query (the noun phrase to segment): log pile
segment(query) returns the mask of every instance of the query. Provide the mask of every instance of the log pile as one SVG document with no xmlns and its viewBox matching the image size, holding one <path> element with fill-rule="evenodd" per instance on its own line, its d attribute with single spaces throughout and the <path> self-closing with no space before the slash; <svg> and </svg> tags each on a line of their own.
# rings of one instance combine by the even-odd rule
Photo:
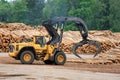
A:
<svg viewBox="0 0 120 80">
<path fill-rule="evenodd" d="M 33 30 L 34 28 L 30 26 L 26 25 L 22 23 L 10 23 L 6 24 L 4 23 L 0 23 L 0 28 L 5 28 L 9 30 L 9 31 L 20 30 Z"/>
<path fill-rule="evenodd" d="M 19 42 L 19 39 L 12 37 L 12 35 L 5 35 L 1 34 L 0 37 L 0 51 L 3 52 L 8 52 L 9 50 L 9 45 L 14 42 Z"/>
<path fill-rule="evenodd" d="M 120 45 L 120 37 L 118 35 L 120 34 L 115 34 L 110 31 L 90 31 L 89 34 L 89 39 L 91 40 L 95 40 L 100 42 L 102 46 L 102 52 L 105 52 L 111 49 L 111 48 L 115 48 L 116 46 Z M 62 42 L 61 47 L 65 52 L 70 53 L 72 52 L 72 46 L 76 43 L 82 40 L 82 39 L 78 31 L 67 31 L 69 32 L 65 32 L 63 38 L 63 44 Z M 84 47 L 78 49 L 78 53 L 89 53 L 93 52 L 93 49 L 96 50 L 96 48 L 92 47 L 92 51 L 91 49 L 86 50 L 86 46 L 82 46 Z"/>
<path fill-rule="evenodd" d="M 31 39 L 32 36 L 33 38 L 33 35 L 38 35 L 41 33 L 37 30 L 34 30 L 34 28 L 26 25 L 22 23 L 11 23 L 7 24 L 3 23 L 0 23 L 0 52 L 9 52 L 9 45 L 12 43 L 17 43 L 22 41 L 23 40 L 23 36 L 25 36 L 25 40 L 28 41 L 26 40 Z"/>
<path fill-rule="evenodd" d="M 87 37 L 91 40 L 96 40 L 100 42 L 102 46 L 102 51 L 97 58 L 91 59 L 82 60 L 78 60 L 78 62 L 84 63 L 95 64 L 105 64 L 120 63 L 120 33 L 113 33 L 110 31 L 89 31 L 89 37 Z M 3 23 L 0 23 L 0 52 L 8 52 L 9 50 L 9 46 L 11 43 L 20 42 L 21 42 L 24 38 L 27 42 L 29 38 L 30 39 L 35 35 L 43 35 L 47 37 L 48 39 L 49 37 L 49 36 L 45 29 L 44 28 L 40 26 L 36 27 L 32 27 L 24 24 L 22 23 L 11 23 L 7 24 Z M 61 42 L 61 47 L 64 52 L 68 53 L 72 53 L 72 48 L 74 44 L 82 40 L 81 35 L 80 36 L 79 31 L 66 31 L 68 32 L 64 32 L 63 39 L 62 44 Z M 85 45 L 83 46 L 79 48 L 78 48 L 77 52 L 80 53 L 90 53 L 97 49 L 92 46 L 92 49 L 87 49 L 87 45 Z M 77 61 L 76 59 L 75 61 Z M 74 63 L 74 60 L 73 61 Z"/>
<path fill-rule="evenodd" d="M 16 42 L 20 42 L 23 38 L 24 35 L 26 39 L 26 40 L 32 37 L 34 36 L 32 35 L 43 35 L 47 37 L 49 37 L 48 33 L 46 31 L 43 27 L 39 26 L 37 27 L 33 27 L 26 25 L 22 23 L 11 23 L 7 24 L 3 23 L 0 23 L 0 51 L 4 52 L 8 52 L 9 50 L 9 45 L 12 43 Z M 117 34 L 110 32 L 112 31 L 89 31 L 89 39 L 94 40 L 96 40 L 100 42 L 102 46 L 102 52 L 108 51 L 108 50 L 117 46 L 120 44 L 120 38 L 119 33 L 115 33 Z M 72 53 L 72 46 L 76 43 L 82 40 L 81 35 L 80 36 L 79 31 L 66 31 L 68 32 L 64 32 L 63 39 L 61 46 L 61 47 L 63 51 L 68 53 Z M 85 50 L 86 48 L 86 46 L 83 46 L 83 48 L 79 48 L 77 51 L 80 53 L 84 53 L 94 51 L 90 49 L 91 50 Z"/>
<path fill-rule="evenodd" d="M 96 58 L 82 59 L 75 59 L 69 60 L 67 61 L 81 63 L 94 64 L 120 64 L 120 46 L 115 47 L 117 48 L 113 48 L 109 50 L 104 53 L 99 54 Z"/>
</svg>

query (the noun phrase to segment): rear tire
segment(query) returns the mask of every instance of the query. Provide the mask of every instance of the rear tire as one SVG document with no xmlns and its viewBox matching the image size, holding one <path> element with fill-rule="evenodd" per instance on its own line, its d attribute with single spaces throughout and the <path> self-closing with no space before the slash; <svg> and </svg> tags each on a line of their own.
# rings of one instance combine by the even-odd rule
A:
<svg viewBox="0 0 120 80">
<path fill-rule="evenodd" d="M 34 54 L 30 51 L 23 51 L 20 56 L 20 60 L 22 64 L 32 64 L 34 60 Z"/>
<path fill-rule="evenodd" d="M 66 61 L 66 54 L 65 56 L 64 52 L 60 51 L 61 52 L 58 52 L 55 54 L 54 61 L 56 65 L 64 65 Z"/>
</svg>

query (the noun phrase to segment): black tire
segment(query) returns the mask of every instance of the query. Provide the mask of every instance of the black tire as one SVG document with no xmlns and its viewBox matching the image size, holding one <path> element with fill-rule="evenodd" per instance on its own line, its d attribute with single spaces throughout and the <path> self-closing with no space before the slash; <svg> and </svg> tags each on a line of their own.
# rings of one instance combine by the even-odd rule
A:
<svg viewBox="0 0 120 80">
<path fill-rule="evenodd" d="M 45 60 L 44 63 L 47 64 L 53 64 L 55 62 L 50 60 Z"/>
<path fill-rule="evenodd" d="M 64 65 L 66 61 L 66 54 L 65 56 L 64 52 L 60 51 L 61 52 L 58 52 L 55 54 L 54 61 L 56 65 Z M 60 58 L 62 59 L 59 59 Z"/>
<path fill-rule="evenodd" d="M 20 60 L 22 64 L 32 64 L 34 60 L 34 54 L 30 51 L 23 51 L 20 56 Z M 27 60 L 25 60 L 25 58 L 27 55 L 31 58 Z"/>
</svg>

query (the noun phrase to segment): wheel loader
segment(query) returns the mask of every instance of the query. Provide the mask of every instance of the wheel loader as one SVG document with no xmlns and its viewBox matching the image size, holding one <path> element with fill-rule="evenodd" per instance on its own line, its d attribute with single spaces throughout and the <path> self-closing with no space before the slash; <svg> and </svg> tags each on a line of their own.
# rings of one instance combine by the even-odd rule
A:
<svg viewBox="0 0 120 80">
<path fill-rule="evenodd" d="M 13 42 L 10 46 L 10 49 L 9 56 L 15 58 L 13 59 L 19 60 L 22 62 L 20 63 L 27 64 L 32 64 L 34 60 L 40 60 L 44 62 L 45 64 L 49 64 L 64 65 L 66 61 L 66 57 L 65 53 L 61 50 L 60 45 L 62 41 L 63 33 L 66 21 L 67 22 L 73 22 L 76 26 L 80 32 L 81 36 L 82 36 L 83 40 L 79 42 L 74 45 L 72 51 L 73 49 L 73 54 L 78 57 L 82 59 L 81 56 L 80 56 L 76 53 L 76 49 L 80 46 L 84 45 L 85 44 L 91 44 L 97 47 L 98 49 L 95 53 L 94 57 L 98 55 L 96 54 L 99 54 L 101 50 L 101 46 L 99 42 L 97 41 L 87 39 L 88 35 L 88 29 L 86 25 L 82 19 L 77 17 L 54 17 L 56 18 L 49 19 L 43 22 L 42 25 L 44 26 L 51 37 L 51 38 L 47 43 L 44 36 L 42 36 L 38 35 L 33 37 L 33 41 L 31 42 L 14 43 Z M 60 33 L 58 33 L 58 26 L 60 30 Z"/>
<path fill-rule="evenodd" d="M 35 58 L 37 60 L 41 60 L 43 61 L 47 64 L 51 64 L 54 63 L 58 65 L 61 65 L 65 63 L 66 59 L 66 57 L 63 51 L 60 50 L 60 51 L 57 50 L 57 46 L 55 45 L 50 45 L 46 44 L 46 41 L 44 36 L 35 36 L 34 35 L 33 40 L 34 41 L 30 42 L 14 43 L 10 45 L 10 49 L 9 56 L 10 56 L 16 59 L 16 60 L 20 60 L 22 62 L 20 63 L 27 64 L 32 64 Z"/>
</svg>

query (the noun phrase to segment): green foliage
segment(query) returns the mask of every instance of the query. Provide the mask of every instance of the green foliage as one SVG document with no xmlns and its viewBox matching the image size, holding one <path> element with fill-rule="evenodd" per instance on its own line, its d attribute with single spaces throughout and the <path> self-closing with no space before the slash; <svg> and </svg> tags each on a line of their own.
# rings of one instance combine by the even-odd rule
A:
<svg viewBox="0 0 120 80">
<path fill-rule="evenodd" d="M 93 3 L 92 4 L 93 0 L 75 0 L 77 1 L 71 0 L 72 1 L 68 3 L 71 5 L 71 8 L 68 13 L 68 16 L 74 16 L 82 18 L 86 23 L 87 24 L 90 29 L 91 27 L 91 19 L 93 18 L 93 14 L 92 11 L 91 6 Z M 74 4 L 75 4 L 75 5 L 74 6 Z"/>
<path fill-rule="evenodd" d="M 21 22 L 32 25 L 40 25 L 42 18 L 43 14 L 42 16 L 42 12 L 44 7 L 45 2 L 44 4 L 44 0 L 16 0 L 12 2 L 8 2 L 5 0 L 0 0 L 0 21 L 3 22 Z"/>
<path fill-rule="evenodd" d="M 11 5 L 7 2 L 5 0 L 1 0 L 0 3 L 0 21 L 3 22 L 9 22 L 9 18 L 11 13 Z"/>
<path fill-rule="evenodd" d="M 11 11 L 11 19 L 10 17 L 11 21 L 9 22 L 24 22 L 25 24 L 25 17 L 26 13 L 28 10 L 26 4 L 26 2 L 19 0 L 16 1 L 12 3 L 14 4 L 11 4 L 11 8 L 12 6 Z"/>
<path fill-rule="evenodd" d="M 69 31 L 70 30 L 77 31 L 78 30 L 76 26 L 75 28 L 75 24 L 72 24 L 68 23 L 65 27 L 64 31 Z"/>
<path fill-rule="evenodd" d="M 43 14 L 42 13 L 44 6 L 45 5 L 44 0 L 21 0 L 26 2 L 26 4 L 28 11 L 26 15 L 26 19 L 28 20 L 27 24 L 36 25 L 40 25 L 41 23 Z"/>
<path fill-rule="evenodd" d="M 113 26 L 109 29 L 116 32 L 120 32 L 120 9 L 119 4 L 120 6 L 120 0 L 110 0 L 110 5 L 111 3 L 110 10 L 110 25 Z"/>
<path fill-rule="evenodd" d="M 7 2 L 7 0 L 0 0 L 0 22 L 22 22 L 31 25 L 40 25 L 44 19 L 45 20 L 56 16 L 73 16 L 82 18 L 88 26 L 89 29 L 96 30 L 110 30 L 119 32 L 120 30 L 120 7 L 119 9 L 120 0 L 46 0 L 15 0 L 11 2 Z M 74 25 L 70 23 L 69 22 L 65 28 L 65 30 L 77 30 L 74 26 Z"/>
<path fill-rule="evenodd" d="M 66 16 L 67 12 L 68 8 L 67 10 L 67 4 L 66 6 L 67 2 L 66 0 L 48 0 L 46 3 L 45 8 L 44 6 L 43 12 L 44 18 L 48 18 L 52 17 L 50 18 L 57 16 Z"/>
</svg>

